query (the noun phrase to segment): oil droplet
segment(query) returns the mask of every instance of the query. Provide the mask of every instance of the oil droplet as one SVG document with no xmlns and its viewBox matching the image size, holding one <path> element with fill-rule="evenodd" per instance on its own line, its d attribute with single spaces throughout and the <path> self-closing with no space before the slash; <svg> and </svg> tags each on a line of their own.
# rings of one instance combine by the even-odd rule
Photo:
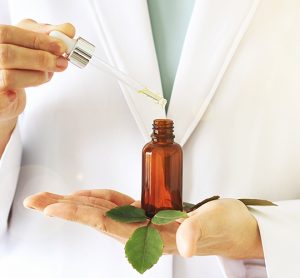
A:
<svg viewBox="0 0 300 278">
<path fill-rule="evenodd" d="M 157 103 L 162 106 L 163 110 L 164 109 L 167 103 L 167 100 L 160 95 L 156 93 L 155 93 L 147 88 L 146 86 L 145 88 L 144 88 L 140 90 L 138 90 L 138 94 L 139 93 L 143 94 L 155 100 L 156 102 Z"/>
</svg>

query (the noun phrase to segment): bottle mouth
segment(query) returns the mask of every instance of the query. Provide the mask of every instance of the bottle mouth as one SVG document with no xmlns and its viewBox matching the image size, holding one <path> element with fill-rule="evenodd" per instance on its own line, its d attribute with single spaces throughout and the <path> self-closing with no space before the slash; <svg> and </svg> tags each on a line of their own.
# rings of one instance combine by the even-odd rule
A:
<svg viewBox="0 0 300 278">
<path fill-rule="evenodd" d="M 173 140 L 175 137 L 174 132 L 173 134 L 174 125 L 173 121 L 170 119 L 155 119 L 153 122 L 153 132 L 151 136 L 151 137 L 154 142 L 161 141 L 169 140 Z"/>
<path fill-rule="evenodd" d="M 164 128 L 170 127 L 168 128 L 172 127 L 172 129 L 174 124 L 173 121 L 170 119 L 155 119 L 153 122 L 153 127 L 166 127 Z"/>
</svg>

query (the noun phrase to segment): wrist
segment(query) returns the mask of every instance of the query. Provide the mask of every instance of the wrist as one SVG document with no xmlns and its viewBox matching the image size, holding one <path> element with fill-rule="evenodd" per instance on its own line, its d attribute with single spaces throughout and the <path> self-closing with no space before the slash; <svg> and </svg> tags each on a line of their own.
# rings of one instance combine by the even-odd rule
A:
<svg viewBox="0 0 300 278">
<path fill-rule="evenodd" d="M 15 127 L 17 122 L 17 118 L 16 118 L 5 121 L 0 121 L 0 160 L 1 158 L 3 153 L 6 147 L 6 146 L 10 139 L 10 137 Z"/>
</svg>

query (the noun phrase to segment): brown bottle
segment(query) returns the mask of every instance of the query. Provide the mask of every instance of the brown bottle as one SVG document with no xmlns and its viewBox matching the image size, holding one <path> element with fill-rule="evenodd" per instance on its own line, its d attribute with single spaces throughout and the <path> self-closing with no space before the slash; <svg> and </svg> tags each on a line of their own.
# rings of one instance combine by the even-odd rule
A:
<svg viewBox="0 0 300 278">
<path fill-rule="evenodd" d="M 181 146 L 174 142 L 173 125 L 173 121 L 168 119 L 155 119 L 153 125 L 152 141 L 145 145 L 142 152 L 142 194 L 141 201 L 142 207 L 146 212 L 147 216 L 152 217 L 160 210 L 165 209 L 169 209 L 182 210 L 182 158 L 183 158 Z"/>
</svg>

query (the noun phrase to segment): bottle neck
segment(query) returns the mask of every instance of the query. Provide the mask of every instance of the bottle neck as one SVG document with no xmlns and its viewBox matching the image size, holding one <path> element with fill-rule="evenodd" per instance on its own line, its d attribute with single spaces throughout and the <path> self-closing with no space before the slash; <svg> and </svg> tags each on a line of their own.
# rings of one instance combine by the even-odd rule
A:
<svg viewBox="0 0 300 278">
<path fill-rule="evenodd" d="M 173 132 L 174 128 L 173 121 L 168 119 L 155 119 L 153 123 L 153 132 L 151 136 L 152 140 L 152 142 L 157 143 L 173 143 L 174 141 L 175 136 Z"/>
</svg>

